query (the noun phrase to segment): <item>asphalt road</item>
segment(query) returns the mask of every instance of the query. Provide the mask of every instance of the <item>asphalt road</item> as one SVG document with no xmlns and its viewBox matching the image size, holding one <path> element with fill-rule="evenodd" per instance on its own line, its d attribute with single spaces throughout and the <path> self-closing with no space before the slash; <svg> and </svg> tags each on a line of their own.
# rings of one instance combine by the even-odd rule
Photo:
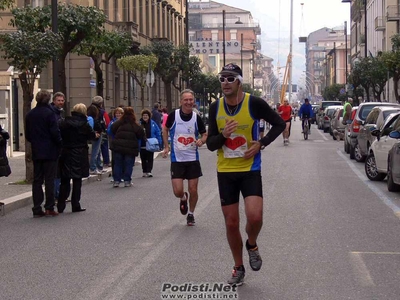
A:
<svg viewBox="0 0 400 300">
<path fill-rule="evenodd" d="M 173 196 L 169 175 L 169 159 L 156 158 L 153 178 L 142 178 L 140 164 L 134 168 L 133 188 L 113 188 L 108 179 L 83 186 L 82 205 L 88 209 L 85 213 L 72 214 L 68 206 L 64 215 L 54 218 L 32 219 L 30 207 L 22 208 L 0 218 L 0 299 L 150 299 L 162 299 L 161 296 L 190 296 L 194 299 L 219 299 L 205 297 L 212 294 L 162 293 L 163 284 L 180 289 L 184 284 L 210 286 L 216 283 L 224 283 L 230 275 L 233 262 L 226 239 L 223 219 L 219 202 L 215 168 L 216 156 L 204 147 L 200 151 L 203 174 L 199 186 L 199 202 L 195 213 L 196 226 L 187 228 L 185 217 L 179 213 L 179 201 Z M 265 203 L 263 228 L 258 241 L 264 267 L 258 272 L 251 271 L 244 252 L 246 272 L 245 283 L 235 292 L 219 294 L 232 297 L 226 299 L 324 299 L 398 299 L 400 294 L 400 212 L 400 194 L 387 192 L 386 182 L 370 182 L 364 174 L 363 165 L 350 160 L 344 153 L 342 142 L 337 142 L 314 127 L 309 140 L 304 141 L 300 134 L 300 121 L 293 123 L 291 143 L 285 148 L 281 137 L 263 151 L 263 175 Z M 244 221 L 241 225 L 244 234 Z"/>
</svg>

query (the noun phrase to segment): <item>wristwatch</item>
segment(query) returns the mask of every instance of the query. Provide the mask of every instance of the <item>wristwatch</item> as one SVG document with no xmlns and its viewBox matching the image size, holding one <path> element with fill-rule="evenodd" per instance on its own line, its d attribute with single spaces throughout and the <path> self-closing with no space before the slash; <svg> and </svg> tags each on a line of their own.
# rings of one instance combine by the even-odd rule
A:
<svg viewBox="0 0 400 300">
<path fill-rule="evenodd" d="M 261 144 L 260 150 L 264 150 L 266 146 L 262 143 L 261 139 L 257 141 Z"/>
</svg>

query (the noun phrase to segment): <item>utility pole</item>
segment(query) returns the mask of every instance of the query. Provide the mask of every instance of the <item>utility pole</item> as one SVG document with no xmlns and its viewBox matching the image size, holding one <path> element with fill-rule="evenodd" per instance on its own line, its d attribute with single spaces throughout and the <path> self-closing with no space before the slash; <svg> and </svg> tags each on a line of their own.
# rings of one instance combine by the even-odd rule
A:
<svg viewBox="0 0 400 300">
<path fill-rule="evenodd" d="M 289 103 L 291 103 L 292 85 L 292 60 L 293 42 L 293 0 L 291 0 L 290 23 L 290 55 L 289 53 L 290 58 L 288 62 L 289 64 L 289 94 L 288 99 Z"/>
<path fill-rule="evenodd" d="M 227 65 L 226 64 L 226 52 L 225 45 L 226 41 L 225 34 L 225 10 L 223 10 L 222 13 L 223 18 L 222 22 L 223 21 L 222 25 L 223 35 L 223 66 Z"/>
<path fill-rule="evenodd" d="M 59 76 L 59 70 L 57 56 L 54 56 L 52 62 L 53 67 L 52 69 L 53 83 L 53 94 L 60 91 Z M 58 5 L 57 0 L 51 0 L 52 23 L 52 31 L 57 34 L 58 32 Z M 67 99 L 65 99 L 65 103 L 67 103 Z"/>
</svg>

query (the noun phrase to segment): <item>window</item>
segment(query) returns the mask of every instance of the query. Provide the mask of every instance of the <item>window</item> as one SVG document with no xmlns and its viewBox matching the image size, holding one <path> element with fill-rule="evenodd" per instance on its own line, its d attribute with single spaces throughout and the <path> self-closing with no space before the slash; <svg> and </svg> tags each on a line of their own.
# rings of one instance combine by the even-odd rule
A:
<svg viewBox="0 0 400 300">
<path fill-rule="evenodd" d="M 217 65 L 216 66 L 217 59 L 216 61 L 216 56 L 214 56 L 210 55 L 209 58 L 209 62 L 211 66 L 216 67 Z"/>
<path fill-rule="evenodd" d="M 229 39 L 233 40 L 237 40 L 237 30 L 230 30 L 230 31 L 231 38 Z"/>
<path fill-rule="evenodd" d="M 44 0 L 32 0 L 32 7 L 43 7 L 44 5 Z"/>
<path fill-rule="evenodd" d="M 109 17 L 109 1 L 107 0 L 103 0 L 103 6 L 104 12 L 107 17 L 108 19 Z"/>
</svg>

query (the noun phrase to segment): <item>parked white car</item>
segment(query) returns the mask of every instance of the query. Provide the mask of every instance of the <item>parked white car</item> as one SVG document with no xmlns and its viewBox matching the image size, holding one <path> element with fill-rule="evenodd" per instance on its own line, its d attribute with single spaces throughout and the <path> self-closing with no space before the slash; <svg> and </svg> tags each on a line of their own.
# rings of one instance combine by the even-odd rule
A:
<svg viewBox="0 0 400 300">
<path fill-rule="evenodd" d="M 389 133 L 395 130 L 400 130 L 400 112 L 396 112 L 391 114 L 387 117 L 383 126 L 381 130 L 377 129 L 372 131 L 371 134 L 376 137 L 376 140 L 372 143 L 365 161 L 365 172 L 368 178 L 373 181 L 378 181 L 383 180 L 386 176 L 387 172 L 388 160 L 388 155 L 393 146 L 398 140 L 389 136 Z"/>
</svg>

